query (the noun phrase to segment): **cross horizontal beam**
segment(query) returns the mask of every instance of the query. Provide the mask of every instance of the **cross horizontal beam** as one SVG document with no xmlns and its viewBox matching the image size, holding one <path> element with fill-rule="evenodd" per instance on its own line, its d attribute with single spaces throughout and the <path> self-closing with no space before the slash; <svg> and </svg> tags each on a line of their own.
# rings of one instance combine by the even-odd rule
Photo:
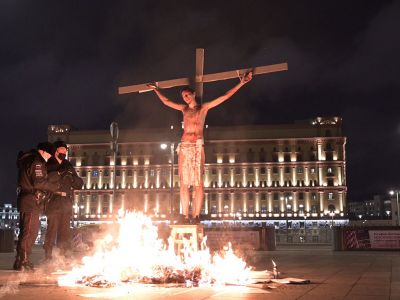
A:
<svg viewBox="0 0 400 300">
<path fill-rule="evenodd" d="M 195 77 L 195 82 L 199 83 L 202 82 L 202 83 L 211 82 L 236 78 L 249 72 L 252 71 L 254 75 L 258 75 L 275 72 L 284 71 L 288 70 L 288 63 L 281 63 L 279 64 L 269 65 L 252 68 L 242 69 L 230 71 L 208 74 L 203 75 Z M 180 78 L 176 79 L 154 82 L 157 84 L 158 88 L 162 89 L 180 86 L 188 86 L 191 82 L 190 78 Z M 144 84 L 140 84 L 121 87 L 120 86 L 118 90 L 119 94 L 124 94 L 137 92 L 141 93 L 153 90 L 147 86 L 148 82 Z"/>
</svg>

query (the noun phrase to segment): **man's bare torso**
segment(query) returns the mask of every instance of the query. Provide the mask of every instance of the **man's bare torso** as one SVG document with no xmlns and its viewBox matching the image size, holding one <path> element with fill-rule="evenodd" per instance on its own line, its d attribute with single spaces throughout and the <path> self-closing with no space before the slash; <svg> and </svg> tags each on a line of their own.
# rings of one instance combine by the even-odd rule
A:
<svg viewBox="0 0 400 300">
<path fill-rule="evenodd" d="M 195 143 L 199 139 L 203 139 L 203 130 L 206 116 L 208 110 L 201 106 L 202 105 L 198 105 L 193 108 L 186 106 L 186 108 L 182 110 L 183 114 L 184 130 L 181 141 L 184 142 L 190 142 Z"/>
</svg>

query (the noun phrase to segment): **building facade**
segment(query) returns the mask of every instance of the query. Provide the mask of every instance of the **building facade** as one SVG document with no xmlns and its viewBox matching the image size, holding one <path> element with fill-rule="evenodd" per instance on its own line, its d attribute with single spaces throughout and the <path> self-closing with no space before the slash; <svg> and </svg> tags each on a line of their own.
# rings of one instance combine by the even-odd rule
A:
<svg viewBox="0 0 400 300">
<path fill-rule="evenodd" d="M 396 211 L 394 205 L 396 202 L 391 199 L 389 195 L 384 195 L 375 195 L 370 199 L 360 202 L 349 202 L 347 206 L 348 217 L 352 220 L 389 220 L 393 219 L 393 225 L 395 225 L 396 221 L 394 216 Z"/>
<path fill-rule="evenodd" d="M 274 225 L 278 230 L 284 228 L 285 240 L 300 240 L 301 232 L 306 233 L 308 226 L 311 236 L 314 229 L 327 226 L 344 221 L 346 201 L 346 138 L 342 133 L 342 118 L 320 118 L 281 125 L 226 127 L 205 128 L 205 147 L 206 159 L 204 184 L 205 188 L 205 199 L 202 213 L 203 218 L 214 224 L 226 222 Z M 48 141 L 65 140 L 69 146 L 69 159 L 85 182 L 83 190 L 75 193 L 74 204 L 74 219 L 84 222 L 105 221 L 116 217 L 119 209 L 142 211 L 158 219 L 167 219 L 170 213 L 176 214 L 180 212 L 179 183 L 176 152 L 169 149 L 176 149 L 181 133 L 180 125 L 165 129 L 120 130 L 118 140 L 118 152 L 115 159 L 110 147 L 111 137 L 109 131 L 88 131 L 74 130 L 68 125 L 50 125 L 48 129 Z M 289 229 L 293 232 L 298 229 L 300 233 L 289 239 Z"/>
<path fill-rule="evenodd" d="M 0 229 L 14 228 L 18 227 L 19 219 L 19 213 L 16 207 L 13 207 L 12 204 L 4 204 L 0 209 Z"/>
<path fill-rule="evenodd" d="M 374 195 L 373 198 L 368 200 L 364 201 L 365 208 L 365 212 L 366 216 L 370 217 L 385 218 L 391 218 L 392 205 L 391 200 L 388 196 L 384 195 Z"/>
</svg>

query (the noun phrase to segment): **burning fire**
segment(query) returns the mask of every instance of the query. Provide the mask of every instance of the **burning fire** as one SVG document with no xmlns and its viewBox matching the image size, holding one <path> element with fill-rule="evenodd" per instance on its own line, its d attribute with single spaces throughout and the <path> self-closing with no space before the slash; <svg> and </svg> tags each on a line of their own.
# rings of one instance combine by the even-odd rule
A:
<svg viewBox="0 0 400 300">
<path fill-rule="evenodd" d="M 220 254 L 212 254 L 206 244 L 206 238 L 201 244 L 201 249 L 194 249 L 189 242 L 177 254 L 171 236 L 168 240 L 168 246 L 158 237 L 157 227 L 153 225 L 150 218 L 140 213 L 132 212 L 119 219 L 119 230 L 115 238 L 110 234 L 99 241 L 94 255 L 83 257 L 81 265 L 75 267 L 67 275 L 60 277 L 58 282 L 60 286 L 74 286 L 82 284 L 92 286 L 110 287 L 128 282 L 135 283 L 182 283 L 188 285 L 233 284 L 245 285 L 250 279 L 251 268 L 247 267 L 245 262 L 234 254 L 230 244 Z"/>
</svg>

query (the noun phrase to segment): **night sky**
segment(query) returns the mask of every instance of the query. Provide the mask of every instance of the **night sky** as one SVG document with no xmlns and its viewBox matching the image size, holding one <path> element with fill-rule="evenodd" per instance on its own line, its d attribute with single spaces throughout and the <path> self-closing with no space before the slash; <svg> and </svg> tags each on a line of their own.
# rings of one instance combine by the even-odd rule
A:
<svg viewBox="0 0 400 300">
<path fill-rule="evenodd" d="M 400 187 L 400 71 L 400 1 L 209 1 L 32 1 L 0 0 L 0 63 L 1 135 L 0 202 L 15 203 L 16 171 L 15 159 L 19 150 L 33 148 L 39 141 L 46 140 L 47 124 L 69 124 L 78 129 L 108 129 L 111 122 L 115 120 L 120 124 L 120 128 L 165 127 L 180 121 L 181 114 L 162 105 L 152 93 L 118 96 L 117 86 L 183 77 L 194 74 L 195 47 L 205 48 L 205 73 L 284 62 L 289 62 L 289 72 L 257 76 L 228 102 L 210 112 L 206 121 L 209 126 L 289 123 L 295 120 L 312 118 L 316 116 L 339 116 L 343 118 L 345 134 L 348 138 L 347 149 L 347 165 L 348 201 L 360 201 L 373 194 L 385 192 L 390 187 Z M 212 99 L 236 84 L 235 80 L 205 84 L 205 101 Z M 180 102 L 178 89 L 170 89 L 165 94 Z"/>
</svg>

